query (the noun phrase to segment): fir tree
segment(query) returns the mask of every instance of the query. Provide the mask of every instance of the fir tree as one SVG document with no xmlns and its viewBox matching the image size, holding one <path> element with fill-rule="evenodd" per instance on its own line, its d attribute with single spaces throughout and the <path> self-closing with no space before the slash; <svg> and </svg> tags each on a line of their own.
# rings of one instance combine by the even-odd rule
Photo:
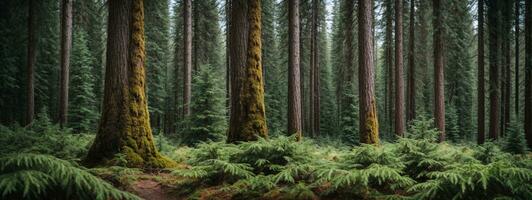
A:
<svg viewBox="0 0 532 200">
<path fill-rule="evenodd" d="M 73 44 L 71 60 L 71 79 L 70 96 L 69 123 L 71 127 L 78 131 L 85 132 L 95 130 L 98 114 L 96 103 L 96 99 L 93 88 L 95 83 L 94 75 L 91 72 L 91 67 L 94 61 L 91 56 L 88 46 L 88 36 L 86 32 L 78 28 L 73 35 Z"/>
</svg>

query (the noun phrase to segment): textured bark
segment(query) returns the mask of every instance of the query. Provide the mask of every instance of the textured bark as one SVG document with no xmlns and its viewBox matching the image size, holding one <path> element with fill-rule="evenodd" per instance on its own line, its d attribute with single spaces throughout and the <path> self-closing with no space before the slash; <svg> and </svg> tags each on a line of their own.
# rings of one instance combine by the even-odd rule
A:
<svg viewBox="0 0 532 200">
<path fill-rule="evenodd" d="M 411 122 L 416 116 L 416 106 L 415 102 L 416 96 L 416 89 L 415 80 L 416 76 L 415 63 L 415 23 L 415 0 L 410 0 L 410 12 L 409 36 L 408 65 L 408 69 L 407 96 L 406 94 L 407 102 L 407 106 L 406 110 L 407 118 L 407 123 Z"/>
<path fill-rule="evenodd" d="M 63 128 L 67 122 L 68 105 L 69 77 L 70 54 L 72 43 L 72 0 L 62 0 L 61 3 L 61 53 L 61 76 L 60 93 L 59 116 L 59 123 Z"/>
<path fill-rule="evenodd" d="M 319 135 L 320 127 L 320 85 L 319 52 L 319 42 L 318 40 L 319 36 L 318 27 L 319 5 L 319 0 L 312 0 L 312 25 L 311 36 L 310 71 L 310 79 L 309 83 L 311 95 L 310 96 L 310 111 L 311 135 L 315 137 Z"/>
<path fill-rule="evenodd" d="M 27 93 L 26 120 L 26 124 L 30 124 L 34 121 L 34 81 L 35 77 L 34 77 L 36 57 L 36 38 L 35 33 L 36 27 L 36 6 L 37 2 L 34 0 L 29 0 L 28 11 L 28 35 L 27 58 L 27 64 L 26 68 L 27 72 L 26 71 L 27 77 L 27 87 L 26 91 Z"/>
<path fill-rule="evenodd" d="M 479 0 L 478 3 L 478 60 L 477 62 L 478 66 L 478 70 L 477 74 L 478 78 L 477 85 L 478 83 L 477 92 L 478 103 L 477 114 L 477 144 L 483 144 L 485 140 L 485 89 L 484 82 L 485 84 L 484 73 L 484 64 L 485 66 L 484 59 L 484 0 Z"/>
<path fill-rule="evenodd" d="M 288 135 L 295 134 L 298 141 L 301 139 L 302 131 L 302 126 L 301 122 L 302 118 L 301 111 L 300 70 L 300 36 L 299 9 L 299 0 L 291 0 L 288 2 L 289 6 L 289 53 L 288 96 Z"/>
<path fill-rule="evenodd" d="M 445 139 L 445 122 L 444 83 L 444 72 L 443 49 L 443 17 L 441 13 L 441 0 L 433 0 L 434 28 L 434 77 L 434 92 L 435 96 L 434 100 L 435 104 L 434 115 L 436 126 L 439 131 L 439 142 L 443 142 Z"/>
<path fill-rule="evenodd" d="M 499 76 L 500 54 L 501 41 L 500 36 L 501 16 L 499 6 L 499 0 L 488 0 L 488 20 L 489 42 L 489 83 L 490 81 L 489 90 L 490 107 L 489 132 L 489 139 L 498 139 L 500 129 L 499 124 L 500 119 L 499 112 L 500 111 L 499 102 L 500 89 L 499 84 Z"/>
<path fill-rule="evenodd" d="M 385 52 L 386 74 L 386 94 L 385 107 L 388 123 L 386 132 L 392 133 L 393 121 L 393 102 L 394 97 L 393 93 L 394 79 L 393 75 L 394 71 L 393 38 L 393 11 L 392 0 L 386 0 L 386 11 L 387 9 L 386 17 L 385 40 Z"/>
<path fill-rule="evenodd" d="M 519 74 L 520 52 L 519 38 L 520 28 L 520 18 L 519 20 L 520 14 L 520 0 L 515 0 L 515 81 L 515 87 L 514 85 L 515 91 L 514 97 L 515 103 L 514 107 L 515 109 L 515 113 L 516 119 L 519 119 L 519 99 L 520 95 L 519 94 L 520 90 L 519 83 L 520 78 Z"/>
<path fill-rule="evenodd" d="M 230 99 L 231 99 L 231 88 L 230 84 L 231 82 L 230 80 L 231 75 L 230 48 L 230 34 L 229 27 L 231 27 L 230 14 L 231 10 L 231 6 L 232 0 L 226 0 L 225 10 L 226 18 L 226 81 L 226 108 L 228 109 L 227 116 L 229 116 L 230 112 L 231 103 Z"/>
<path fill-rule="evenodd" d="M 375 69 L 373 56 L 372 31 L 372 0 L 360 0 L 358 10 L 359 34 L 359 89 L 360 99 L 359 103 L 360 111 L 360 119 L 359 123 L 360 131 L 360 142 L 370 144 L 378 144 L 379 142 L 378 122 L 375 97 L 374 82 L 374 75 Z"/>
<path fill-rule="evenodd" d="M 261 9 L 260 0 L 235 0 L 232 5 L 231 28 L 231 43 L 232 47 L 231 52 L 232 74 L 231 80 L 232 98 L 232 104 L 230 120 L 230 124 L 227 141 L 232 143 L 240 141 L 249 141 L 256 140 L 260 137 L 267 138 L 267 128 L 265 118 L 264 93 L 261 60 Z M 241 42 L 243 39 L 247 39 L 246 43 Z"/>
<path fill-rule="evenodd" d="M 405 111 L 404 90 L 403 67 L 403 12 L 403 0 L 395 0 L 395 18 L 396 22 L 395 29 L 395 74 L 394 72 L 395 80 L 395 134 L 400 137 L 404 136 L 405 126 Z"/>
<path fill-rule="evenodd" d="M 511 88 L 511 36 L 512 28 L 511 23 L 512 19 L 513 11 L 512 7 L 513 5 L 512 1 L 504 1 L 502 7 L 502 17 L 503 22 L 501 26 L 503 30 L 501 35 L 502 39 L 502 60 L 503 62 L 501 66 L 502 68 L 502 80 L 501 84 L 502 98 L 502 105 L 501 136 L 505 136 L 506 129 L 508 128 L 510 121 L 510 110 Z"/>
<path fill-rule="evenodd" d="M 144 17 L 143 0 L 109 0 L 107 55 L 103 109 L 98 133 L 93 144 L 90 149 L 85 161 L 88 166 L 112 165 L 119 161 L 115 158 L 117 154 L 122 154 L 127 161 L 127 167 L 152 168 L 160 168 L 174 166 L 174 162 L 161 156 L 155 148 L 149 120 L 149 113 L 147 109 L 147 102 L 145 92 L 145 70 L 144 63 L 145 59 L 144 38 Z"/>
<path fill-rule="evenodd" d="M 524 123 L 525 135 L 527 141 L 528 148 L 532 148 L 532 1 L 525 1 L 525 56 L 525 116 Z"/>
<path fill-rule="evenodd" d="M 183 88 L 183 113 L 185 117 L 190 115 L 191 90 L 192 70 L 192 12 L 192 4 L 191 0 L 184 0 L 184 7 L 183 5 L 184 13 L 184 56 L 183 81 L 184 79 Z"/>
</svg>

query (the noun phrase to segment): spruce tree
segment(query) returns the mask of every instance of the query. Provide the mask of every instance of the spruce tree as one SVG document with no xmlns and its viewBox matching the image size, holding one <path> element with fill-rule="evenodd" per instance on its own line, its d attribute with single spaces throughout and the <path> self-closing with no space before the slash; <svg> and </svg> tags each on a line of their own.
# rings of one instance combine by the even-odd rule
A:
<svg viewBox="0 0 532 200">
<path fill-rule="evenodd" d="M 71 61 L 71 86 L 69 90 L 70 101 L 69 117 L 69 127 L 73 127 L 75 131 L 86 132 L 95 130 L 98 114 L 95 95 L 93 89 L 95 82 L 94 76 L 91 72 L 91 67 L 94 61 L 88 48 L 88 34 L 80 27 L 76 27 L 77 29 L 73 35 L 73 43 Z"/>
</svg>

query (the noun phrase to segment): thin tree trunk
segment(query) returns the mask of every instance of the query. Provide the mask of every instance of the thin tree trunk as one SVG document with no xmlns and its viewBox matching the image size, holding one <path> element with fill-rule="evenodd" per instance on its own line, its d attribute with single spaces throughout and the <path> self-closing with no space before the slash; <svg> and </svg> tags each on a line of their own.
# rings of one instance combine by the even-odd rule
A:
<svg viewBox="0 0 532 200">
<path fill-rule="evenodd" d="M 67 124 L 68 105 L 69 81 L 69 74 L 70 54 L 72 43 L 72 0 L 62 0 L 61 3 L 61 76 L 60 95 L 59 118 L 59 123 L 62 128 Z"/>
<path fill-rule="evenodd" d="M 225 6 L 226 16 L 226 107 L 228 110 L 227 115 L 228 117 L 230 113 L 230 109 L 231 101 L 230 102 L 231 94 L 231 89 L 230 83 L 231 83 L 230 79 L 231 75 L 231 71 L 230 52 L 229 47 L 231 46 L 230 41 L 230 33 L 229 29 L 231 21 L 230 22 L 230 18 L 231 6 L 232 0 L 226 0 L 226 8 Z"/>
<path fill-rule="evenodd" d="M 289 3 L 289 59 L 288 92 L 288 134 L 296 134 L 296 139 L 298 142 L 301 138 L 302 129 L 301 118 L 301 106 L 300 75 L 300 34 L 299 30 L 300 26 L 299 19 L 299 0 L 290 0 Z"/>
<path fill-rule="evenodd" d="M 36 36 L 35 32 L 36 28 L 35 29 L 36 23 L 36 6 L 37 2 L 34 0 L 29 0 L 28 11 L 28 35 L 27 58 L 27 92 L 27 97 L 26 120 L 26 124 L 31 124 L 34 119 L 34 81 L 35 77 L 34 76 L 36 57 L 36 51 L 35 53 L 36 45 Z"/>
<path fill-rule="evenodd" d="M 360 111 L 360 119 L 359 123 L 360 131 L 360 143 L 377 144 L 379 143 L 378 127 L 378 122 L 375 97 L 374 82 L 374 71 L 375 69 L 373 57 L 372 30 L 372 13 L 371 0 L 360 0 L 358 12 L 359 32 L 359 90 L 360 99 L 359 103 Z"/>
<path fill-rule="evenodd" d="M 191 0 L 184 0 L 184 8 L 183 6 L 184 12 L 184 57 L 183 80 L 184 80 L 183 87 L 184 87 L 183 92 L 183 113 L 185 118 L 190 115 L 191 90 L 192 68 L 192 12 L 192 4 Z"/>
<path fill-rule="evenodd" d="M 387 127 L 388 127 L 387 132 L 391 133 L 393 125 L 393 102 L 394 97 L 393 94 L 394 79 L 393 74 L 394 70 L 393 40 L 393 17 L 392 0 L 386 0 L 386 17 L 385 40 L 385 52 L 386 74 L 386 97 L 387 95 L 386 102 L 386 112 L 388 124 Z"/>
<path fill-rule="evenodd" d="M 520 92 L 519 88 L 519 78 L 520 80 L 519 73 L 519 66 L 520 56 L 519 54 L 520 50 L 519 39 L 520 25 L 520 21 L 519 16 L 520 18 L 519 8 L 520 4 L 520 0 L 515 0 L 515 95 L 514 99 L 515 101 L 515 112 L 516 120 L 519 120 L 519 95 L 520 97 L 519 92 Z"/>
<path fill-rule="evenodd" d="M 484 82 L 485 84 L 484 73 L 484 0 L 479 0 L 478 3 L 478 63 L 478 73 L 477 71 L 478 79 L 477 97 L 478 102 L 477 117 L 477 144 L 483 144 L 485 140 L 485 93 L 485 89 Z"/>
<path fill-rule="evenodd" d="M 528 144 L 528 148 L 532 148 L 532 1 L 525 1 L 525 62 L 525 117 L 524 122 L 525 136 Z"/>
<path fill-rule="evenodd" d="M 318 27 L 319 5 L 318 0 L 312 0 L 312 21 L 310 59 L 311 66 L 310 67 L 310 79 L 309 83 L 311 95 L 310 96 L 310 115 L 311 131 L 311 135 L 315 137 L 319 135 L 320 120 L 320 115 L 319 100 L 320 96 L 319 91 L 319 82 L 320 78 L 319 73 L 319 58 Z"/>
<path fill-rule="evenodd" d="M 147 168 L 162 168 L 175 166 L 174 162 L 160 155 L 154 145 L 147 104 L 145 89 L 145 66 L 144 15 L 143 0 L 126 1 L 122 0 L 109 0 L 108 32 L 104 97 L 102 116 L 97 136 L 87 155 L 85 162 L 88 166 L 105 165 L 114 165 L 117 161 L 115 157 L 117 153 L 124 154 L 128 167 Z"/>
<path fill-rule="evenodd" d="M 415 10 L 415 0 L 410 0 L 410 14 L 409 37 L 409 54 L 408 52 L 409 60 L 408 78 L 407 89 L 407 96 L 406 94 L 407 100 L 407 123 L 411 122 L 416 116 L 416 106 L 415 101 L 416 97 L 415 72 L 416 74 L 415 65 L 415 57 L 414 53 L 415 49 Z"/>
<path fill-rule="evenodd" d="M 500 119 L 499 113 L 500 109 L 499 104 L 499 94 L 500 90 L 499 83 L 499 75 L 500 55 L 501 43 L 500 34 L 501 18 L 498 0 L 490 0 L 488 8 L 488 17 L 489 39 L 489 79 L 490 83 L 489 87 L 490 109 L 489 132 L 489 139 L 498 139 L 500 129 L 499 124 Z"/>
<path fill-rule="evenodd" d="M 396 21 L 395 30 L 395 74 L 394 72 L 395 80 L 395 134 L 401 137 L 404 135 L 405 125 L 404 91 L 403 66 L 403 11 L 402 13 L 403 5 L 403 0 L 395 0 L 395 17 Z"/>
<path fill-rule="evenodd" d="M 231 20 L 231 57 L 232 71 L 231 84 L 232 96 L 231 100 L 232 104 L 229 128 L 227 142 L 249 141 L 256 140 L 260 137 L 267 138 L 268 135 L 265 117 L 264 94 L 264 87 L 262 73 L 261 56 L 261 9 L 260 0 L 235 0 L 232 5 Z"/>
<path fill-rule="evenodd" d="M 434 74 L 435 78 L 434 79 L 435 83 L 434 88 L 435 99 L 434 100 L 435 103 L 434 116 L 436 122 L 436 126 L 439 131 L 439 142 L 443 142 L 445 139 L 445 122 L 444 83 L 444 72 L 443 49 L 443 17 L 441 13 L 441 0 L 433 0 L 434 24 Z"/>
</svg>

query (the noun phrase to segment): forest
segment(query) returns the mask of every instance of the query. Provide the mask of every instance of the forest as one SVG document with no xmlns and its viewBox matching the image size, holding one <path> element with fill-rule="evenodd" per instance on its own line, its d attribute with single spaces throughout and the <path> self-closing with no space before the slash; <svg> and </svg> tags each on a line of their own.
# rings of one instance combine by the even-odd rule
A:
<svg viewBox="0 0 532 200">
<path fill-rule="evenodd" d="M 532 0 L 0 0 L 0 185 L 0 199 L 12 200 L 69 199 L 92 200 L 179 200 L 184 199 L 215 200 L 236 199 L 311 200 L 400 199 L 423 200 L 474 199 L 483 200 L 532 200 Z"/>
</svg>

